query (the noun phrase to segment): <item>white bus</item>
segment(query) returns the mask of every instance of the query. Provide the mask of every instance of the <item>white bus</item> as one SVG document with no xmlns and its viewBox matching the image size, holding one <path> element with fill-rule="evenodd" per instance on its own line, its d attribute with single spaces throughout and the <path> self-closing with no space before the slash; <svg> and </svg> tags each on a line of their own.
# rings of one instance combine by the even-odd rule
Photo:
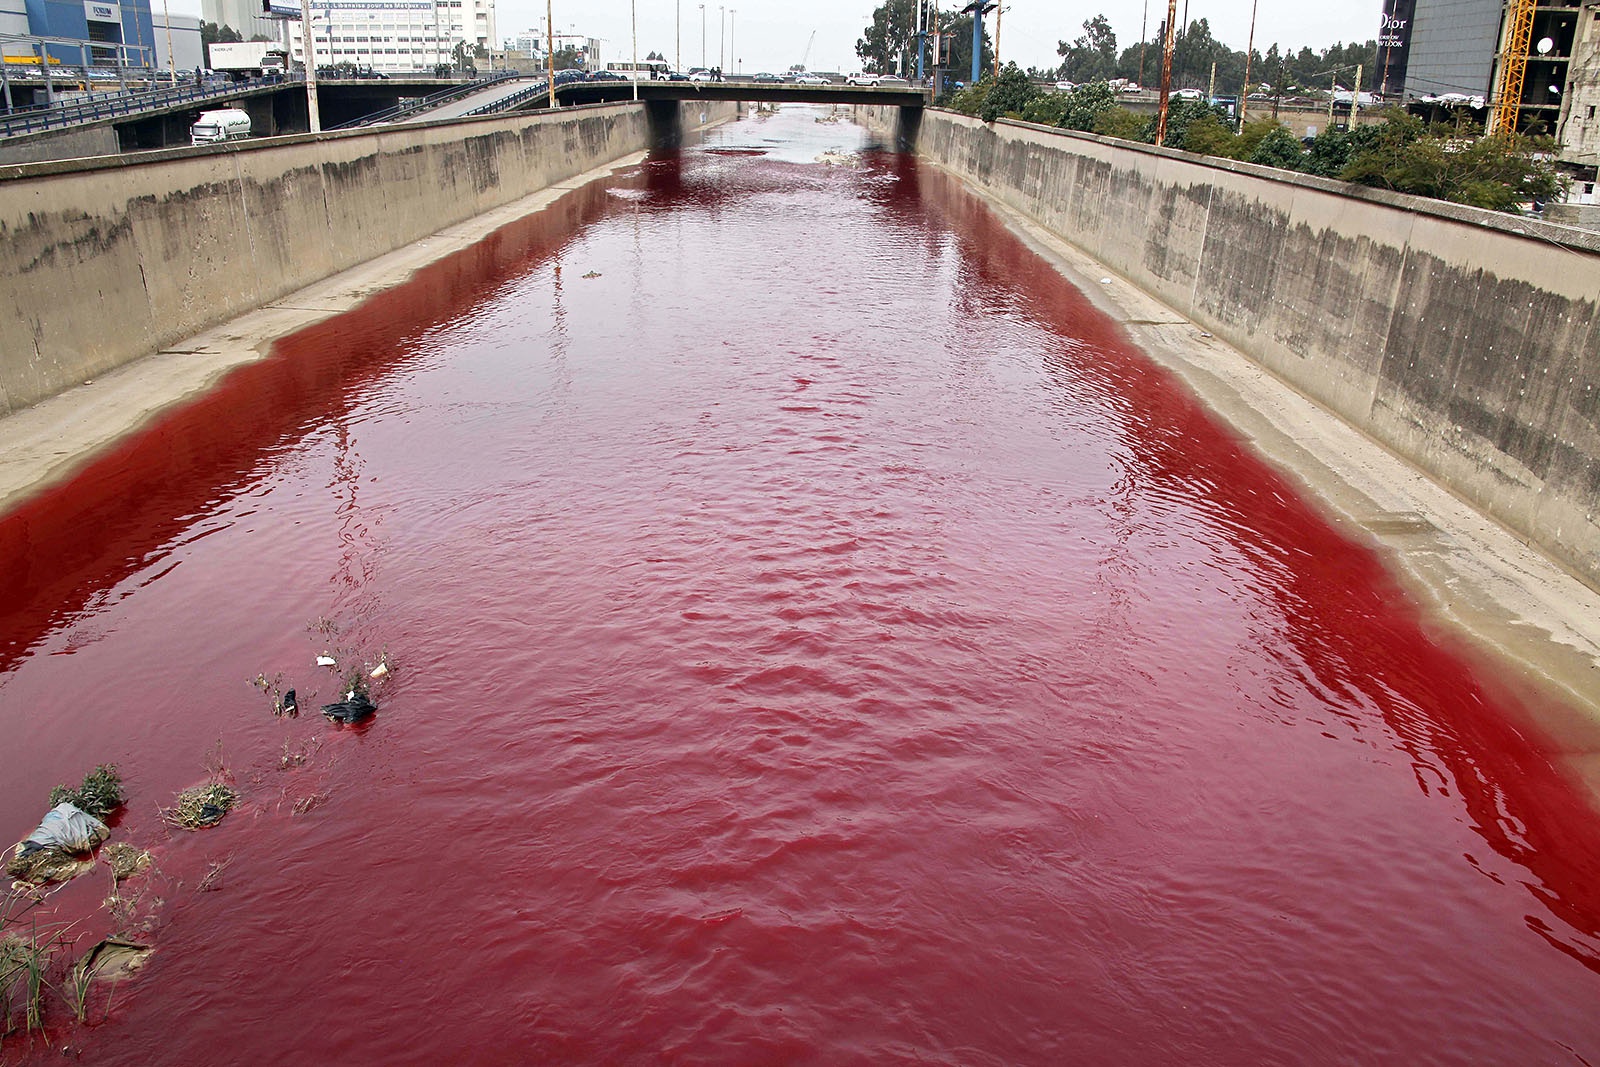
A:
<svg viewBox="0 0 1600 1067">
<path fill-rule="evenodd" d="M 637 79 L 641 81 L 656 80 L 666 80 L 670 72 L 670 66 L 665 60 L 640 60 L 637 65 Z M 630 61 L 607 62 L 604 70 L 621 75 L 623 80 L 635 80 L 635 64 Z"/>
</svg>

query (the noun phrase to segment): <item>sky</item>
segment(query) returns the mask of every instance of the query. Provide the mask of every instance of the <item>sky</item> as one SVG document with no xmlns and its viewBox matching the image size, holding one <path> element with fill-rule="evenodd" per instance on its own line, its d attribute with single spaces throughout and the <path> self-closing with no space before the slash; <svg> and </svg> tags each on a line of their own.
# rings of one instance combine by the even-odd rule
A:
<svg viewBox="0 0 1600 1067">
<path fill-rule="evenodd" d="M 802 61 L 811 69 L 845 72 L 861 69 L 853 49 L 877 4 L 872 0 L 736 0 L 705 6 L 705 65 L 716 66 L 721 45 L 724 69 L 741 72 L 782 71 Z M 1119 49 L 1139 42 L 1144 0 L 1006 0 L 1000 28 L 1000 58 L 1023 66 L 1057 67 L 1057 42 L 1081 35 L 1083 21 L 1104 13 L 1116 32 Z M 1303 0 L 1257 0 L 1256 45 L 1263 52 L 1274 40 L 1285 46 L 1321 48 L 1334 43 L 1376 38 L 1381 18 L 1382 0 L 1357 0 L 1353 3 L 1306 4 Z M 636 0 L 639 56 L 656 49 L 675 62 L 680 46 L 683 67 L 702 65 L 701 8 L 698 0 Z M 630 0 L 552 0 L 557 33 L 575 31 L 603 39 L 603 59 L 626 59 L 631 55 Z M 1251 0 L 1188 0 L 1188 20 L 1208 19 L 1214 37 L 1241 51 L 1245 46 L 1251 18 Z M 544 27 L 546 9 L 543 0 L 498 0 L 496 25 L 501 39 L 532 26 Z M 1162 0 L 1151 0 L 1147 32 L 1153 37 L 1166 9 Z M 719 10 L 731 7 L 731 43 L 719 34 Z M 1178 0 L 1178 19 L 1183 20 L 1186 0 Z M 681 10 L 681 45 L 675 26 Z M 944 7 L 960 6 L 953 0 L 944 0 Z"/>
<path fill-rule="evenodd" d="M 698 0 L 632 0 L 637 8 L 638 52 L 641 57 L 655 49 L 682 67 L 720 65 L 730 72 L 781 72 L 802 61 L 811 69 L 848 73 L 861 68 L 853 49 L 877 4 L 872 0 L 744 0 L 701 6 Z M 1057 43 L 1081 35 L 1083 21 L 1104 13 L 1116 32 L 1119 50 L 1139 41 L 1146 0 L 1005 0 L 999 39 L 1001 58 L 1028 67 L 1053 68 L 1058 65 Z M 1381 17 L 1382 0 L 1309 5 L 1302 0 L 1257 0 L 1256 46 L 1262 52 L 1273 42 L 1294 49 L 1376 38 Z M 602 59 L 627 59 L 632 53 L 630 0 L 551 0 L 556 32 L 602 38 Z M 1246 47 L 1253 0 L 1177 0 L 1179 22 L 1208 19 L 1214 37 L 1238 50 Z M 530 27 L 545 25 L 545 0 L 497 0 L 497 34 L 502 41 Z M 1161 0 L 1150 0 L 1147 32 L 1152 38 L 1166 10 Z M 200 16 L 200 0 L 167 0 L 172 12 Z M 718 29 L 724 7 L 728 9 L 726 38 Z M 960 6 L 956 0 L 941 0 L 946 7 Z M 994 36 L 994 15 L 989 16 L 990 36 Z"/>
</svg>

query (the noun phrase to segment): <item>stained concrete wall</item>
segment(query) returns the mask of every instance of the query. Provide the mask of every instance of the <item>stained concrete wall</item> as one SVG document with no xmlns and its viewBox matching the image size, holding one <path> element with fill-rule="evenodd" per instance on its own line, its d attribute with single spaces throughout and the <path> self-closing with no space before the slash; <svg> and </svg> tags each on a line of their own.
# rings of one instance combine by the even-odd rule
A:
<svg viewBox="0 0 1600 1067">
<path fill-rule="evenodd" d="M 343 270 L 501 205 L 649 146 L 650 128 L 643 105 L 629 103 L 457 122 L 390 126 L 379 130 L 283 138 L 115 157 L 0 167 L 0 414 L 13 411 Z M 679 120 L 692 127 L 732 116 L 737 104 L 702 105 Z"/>
<path fill-rule="evenodd" d="M 113 154 L 119 151 L 117 131 L 112 123 L 108 120 L 100 123 L 7 138 L 0 146 L 0 163 L 25 163 Z"/>
<path fill-rule="evenodd" d="M 919 129 L 918 152 L 1032 218 L 1249 355 L 1286 381 L 1569 565 L 1594 586 L 1600 581 L 1600 236 L 1520 218 L 1114 140 L 1003 121 L 990 125 L 963 116 L 929 111 Z M 892 129 L 895 116 L 882 110 L 862 116 L 879 128 Z"/>
</svg>

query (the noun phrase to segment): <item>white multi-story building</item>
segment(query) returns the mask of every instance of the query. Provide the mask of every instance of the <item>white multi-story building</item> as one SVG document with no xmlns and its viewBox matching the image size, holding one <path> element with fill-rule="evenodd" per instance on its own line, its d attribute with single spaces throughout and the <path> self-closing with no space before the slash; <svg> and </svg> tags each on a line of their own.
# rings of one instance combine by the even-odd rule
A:
<svg viewBox="0 0 1600 1067">
<path fill-rule="evenodd" d="M 556 33 L 557 51 L 570 47 L 577 47 L 583 50 L 585 67 L 590 70 L 601 68 L 601 39 L 586 37 L 575 32 Z M 545 58 L 546 35 L 543 27 L 534 27 L 523 31 L 505 41 L 505 46 L 531 58 Z"/>
<path fill-rule="evenodd" d="M 489 48 L 494 40 L 494 0 L 315 0 L 311 6 L 316 63 L 321 66 L 347 62 L 385 72 L 428 70 L 440 64 L 451 64 L 457 43 L 464 43 L 468 49 Z M 299 20 L 287 21 L 291 54 L 296 62 L 304 62 Z"/>
</svg>

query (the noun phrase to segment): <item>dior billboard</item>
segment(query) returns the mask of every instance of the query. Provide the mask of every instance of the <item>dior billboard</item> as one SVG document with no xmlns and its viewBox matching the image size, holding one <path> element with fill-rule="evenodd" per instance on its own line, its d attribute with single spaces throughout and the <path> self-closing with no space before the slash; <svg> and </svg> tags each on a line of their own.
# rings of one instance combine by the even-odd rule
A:
<svg viewBox="0 0 1600 1067">
<path fill-rule="evenodd" d="M 1416 0 L 1385 0 L 1382 25 L 1378 40 L 1379 74 L 1378 86 L 1381 93 L 1388 95 L 1401 93 L 1404 86 L 1414 18 Z"/>
</svg>

